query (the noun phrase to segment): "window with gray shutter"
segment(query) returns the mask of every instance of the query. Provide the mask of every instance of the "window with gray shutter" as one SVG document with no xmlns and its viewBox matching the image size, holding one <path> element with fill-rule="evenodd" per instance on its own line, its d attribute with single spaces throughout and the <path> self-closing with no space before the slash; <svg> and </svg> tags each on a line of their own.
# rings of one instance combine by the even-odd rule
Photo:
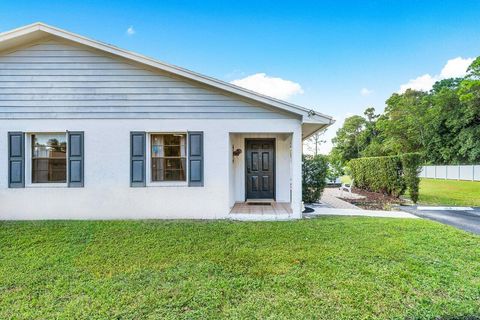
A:
<svg viewBox="0 0 480 320">
<path fill-rule="evenodd" d="M 25 140 L 23 132 L 9 132 L 8 135 L 8 184 L 9 188 L 21 188 L 25 187 Z"/>
<path fill-rule="evenodd" d="M 68 179 L 68 187 L 84 187 L 84 132 L 68 132 L 68 172 L 69 170 Z"/>
<path fill-rule="evenodd" d="M 130 137 L 130 150 L 131 148 L 130 157 L 130 187 L 146 187 L 146 132 L 131 132 Z"/>
<path fill-rule="evenodd" d="M 188 174 L 189 178 L 188 180 L 189 186 L 204 186 L 204 164 L 203 155 L 204 151 L 203 142 L 203 132 L 188 132 L 188 154 L 189 156 L 188 161 L 189 167 Z"/>
</svg>

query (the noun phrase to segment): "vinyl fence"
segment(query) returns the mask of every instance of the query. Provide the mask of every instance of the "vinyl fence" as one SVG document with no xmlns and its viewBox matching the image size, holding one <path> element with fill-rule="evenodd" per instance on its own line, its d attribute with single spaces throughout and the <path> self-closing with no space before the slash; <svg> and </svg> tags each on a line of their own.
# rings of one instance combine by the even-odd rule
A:
<svg viewBox="0 0 480 320">
<path fill-rule="evenodd" d="M 431 165 L 427 166 L 423 166 L 419 177 L 426 178 L 440 179 L 457 180 L 461 180 L 480 181 L 480 165 Z"/>
</svg>

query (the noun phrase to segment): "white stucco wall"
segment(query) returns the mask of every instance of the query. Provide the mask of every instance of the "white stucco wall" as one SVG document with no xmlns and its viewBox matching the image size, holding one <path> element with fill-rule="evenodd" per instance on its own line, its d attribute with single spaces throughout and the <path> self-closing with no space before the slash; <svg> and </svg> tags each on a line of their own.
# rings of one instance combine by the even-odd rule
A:
<svg viewBox="0 0 480 320">
<path fill-rule="evenodd" d="M 0 165 L 0 219 L 100 219 L 181 218 L 206 219 L 224 218 L 228 216 L 233 199 L 241 199 L 242 193 L 237 190 L 239 179 L 232 180 L 238 170 L 244 171 L 232 164 L 231 147 L 233 142 L 230 133 L 287 133 L 282 135 L 286 140 L 277 139 L 277 172 L 282 173 L 277 178 L 277 199 L 288 202 L 290 197 L 289 185 L 290 175 L 286 173 L 291 171 L 292 189 L 292 207 L 294 214 L 300 217 L 301 186 L 301 122 L 295 119 L 113 119 L 28 119 L 8 120 L 0 120 Z M 63 132 L 68 131 L 85 131 L 85 188 L 76 188 L 45 186 L 39 187 L 31 185 L 25 188 L 9 189 L 7 178 L 7 131 L 36 132 Z M 143 188 L 133 188 L 129 186 L 130 172 L 129 168 L 130 154 L 130 131 L 164 132 L 187 131 L 204 131 L 204 187 L 170 186 L 150 186 Z M 287 169 L 280 167 L 288 164 L 286 150 L 290 150 L 290 143 L 292 150 L 292 165 Z"/>
</svg>

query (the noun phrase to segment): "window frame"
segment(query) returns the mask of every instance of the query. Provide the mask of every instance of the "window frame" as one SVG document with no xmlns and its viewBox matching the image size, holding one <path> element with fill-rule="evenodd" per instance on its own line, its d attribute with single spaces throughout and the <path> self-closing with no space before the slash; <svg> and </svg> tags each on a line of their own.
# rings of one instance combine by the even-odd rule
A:
<svg viewBox="0 0 480 320">
<path fill-rule="evenodd" d="M 172 131 L 158 132 L 156 131 L 146 132 L 146 186 L 155 187 L 188 187 L 188 176 L 189 172 L 188 163 L 188 130 L 181 130 L 179 131 Z M 152 136 L 157 135 L 166 135 L 169 134 L 181 134 L 185 135 L 185 180 L 171 181 L 153 181 L 152 178 L 152 151 L 151 153 L 152 145 Z"/>
<path fill-rule="evenodd" d="M 38 187 L 49 187 L 53 188 L 62 187 L 68 187 L 69 173 L 69 169 L 68 152 L 69 148 L 68 137 L 68 132 L 64 130 L 44 131 L 39 130 L 37 131 L 25 132 L 25 187 L 33 188 Z M 65 182 L 50 182 L 34 183 L 32 174 L 33 164 L 33 153 L 32 136 L 37 135 L 43 135 L 41 134 L 65 135 L 66 143 L 66 178 Z"/>
</svg>

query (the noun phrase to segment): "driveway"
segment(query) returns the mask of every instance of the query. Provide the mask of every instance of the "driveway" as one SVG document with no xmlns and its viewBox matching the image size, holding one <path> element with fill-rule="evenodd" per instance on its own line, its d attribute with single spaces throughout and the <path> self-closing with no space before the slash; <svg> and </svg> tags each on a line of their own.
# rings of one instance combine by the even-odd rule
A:
<svg viewBox="0 0 480 320">
<path fill-rule="evenodd" d="M 467 210 L 467 208 L 432 207 L 411 206 L 403 206 L 399 208 L 406 212 L 408 212 L 420 217 L 432 220 L 446 224 L 457 228 L 463 230 L 477 234 L 480 234 L 480 208 L 470 208 L 473 210 Z"/>
</svg>

